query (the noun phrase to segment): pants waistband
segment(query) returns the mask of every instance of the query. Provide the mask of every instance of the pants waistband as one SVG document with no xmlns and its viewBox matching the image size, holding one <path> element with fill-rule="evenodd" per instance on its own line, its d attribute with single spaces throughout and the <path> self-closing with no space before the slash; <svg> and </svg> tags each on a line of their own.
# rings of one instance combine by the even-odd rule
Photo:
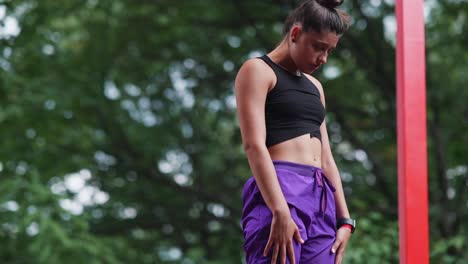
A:
<svg viewBox="0 0 468 264">
<path fill-rule="evenodd" d="M 326 176 L 322 169 L 311 165 L 304 164 L 287 161 L 281 160 L 272 160 L 275 168 L 279 168 L 291 171 L 295 173 L 299 174 L 303 176 L 308 176 L 315 177 L 316 183 L 321 190 L 320 201 L 320 212 L 324 217 L 324 213 L 327 208 L 327 192 L 324 185 L 328 185 L 332 192 L 335 192 L 335 188 Z"/>
<path fill-rule="evenodd" d="M 314 176 L 315 171 L 317 170 L 322 171 L 322 169 L 321 168 L 306 164 L 298 163 L 289 161 L 281 160 L 272 160 L 273 164 L 274 164 L 275 168 L 279 168 L 286 169 L 301 175 L 306 176 Z"/>
</svg>

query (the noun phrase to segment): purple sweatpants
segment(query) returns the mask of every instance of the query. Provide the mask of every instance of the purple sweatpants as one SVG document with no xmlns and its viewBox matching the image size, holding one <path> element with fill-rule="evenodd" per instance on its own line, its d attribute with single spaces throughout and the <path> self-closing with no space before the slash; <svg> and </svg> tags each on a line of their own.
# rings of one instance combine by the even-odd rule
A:
<svg viewBox="0 0 468 264">
<path fill-rule="evenodd" d="M 336 230 L 335 202 L 333 193 L 336 189 L 328 180 L 321 169 L 313 166 L 280 160 L 273 160 L 274 165 L 282 191 L 288 204 L 292 218 L 295 222 L 305 243 L 301 244 L 294 239 L 294 248 L 296 263 L 301 264 L 333 264 L 335 259 L 335 254 L 331 253 L 331 248 L 335 240 Z M 257 186 L 253 175 L 245 184 L 243 190 L 243 205 L 241 222 L 244 236 L 244 249 L 246 256 L 247 264 L 271 263 L 271 252 L 266 258 L 262 255 L 268 240 L 272 218 L 271 212 L 265 203 Z M 290 263 L 288 256 L 286 263 Z"/>
</svg>

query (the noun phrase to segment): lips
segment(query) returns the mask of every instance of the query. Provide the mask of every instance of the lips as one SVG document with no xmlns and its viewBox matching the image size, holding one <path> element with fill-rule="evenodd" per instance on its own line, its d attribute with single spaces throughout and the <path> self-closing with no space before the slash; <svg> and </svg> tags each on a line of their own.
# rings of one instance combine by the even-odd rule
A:
<svg viewBox="0 0 468 264">
<path fill-rule="evenodd" d="M 321 65 L 311 65 L 312 71 L 315 71 L 317 69 L 319 69 L 317 68 Z"/>
</svg>

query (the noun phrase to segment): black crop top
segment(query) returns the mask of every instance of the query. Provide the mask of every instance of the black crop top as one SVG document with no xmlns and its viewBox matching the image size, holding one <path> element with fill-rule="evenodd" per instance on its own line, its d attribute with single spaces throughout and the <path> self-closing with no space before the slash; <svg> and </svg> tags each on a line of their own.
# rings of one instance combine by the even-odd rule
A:
<svg viewBox="0 0 468 264">
<path fill-rule="evenodd" d="M 320 126 L 325 117 L 325 110 L 320 99 L 320 94 L 318 89 L 302 72 L 300 76 L 292 74 L 271 60 L 266 54 L 258 58 L 265 61 L 273 70 L 277 78 L 276 84 L 271 91 L 268 92 L 265 104 L 266 140 L 266 146 L 268 147 L 299 136 L 309 133 L 311 138 L 315 137 L 321 140 Z"/>
</svg>

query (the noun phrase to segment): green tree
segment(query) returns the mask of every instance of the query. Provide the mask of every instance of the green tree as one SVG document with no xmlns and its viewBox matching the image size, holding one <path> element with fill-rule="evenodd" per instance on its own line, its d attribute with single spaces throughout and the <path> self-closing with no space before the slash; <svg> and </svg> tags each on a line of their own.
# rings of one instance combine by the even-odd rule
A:
<svg viewBox="0 0 468 264">
<path fill-rule="evenodd" d="M 238 123 L 236 119 L 233 83 L 237 70 L 246 59 L 270 51 L 280 40 L 283 20 L 298 1 L 214 1 L 194 1 L 16 0 L 1 2 L 0 67 L 0 261 L 7 263 L 239 263 L 242 258 L 242 235 L 239 223 L 241 211 L 241 187 L 251 174 L 242 149 Z M 359 229 L 353 236 L 346 254 L 346 263 L 394 263 L 398 261 L 397 185 L 396 160 L 395 55 L 393 31 L 394 9 L 392 1 L 350 1 L 343 6 L 352 16 L 351 29 L 343 36 L 336 53 L 318 74 L 326 93 L 330 139 L 343 181 L 351 213 L 358 219 Z M 427 2 L 426 28 L 431 249 L 431 261 L 435 263 L 462 263 L 468 256 L 464 249 L 467 245 L 467 196 L 463 191 L 467 184 L 467 92 L 463 85 L 467 83 L 466 16 L 468 9 L 465 1 Z"/>
</svg>

